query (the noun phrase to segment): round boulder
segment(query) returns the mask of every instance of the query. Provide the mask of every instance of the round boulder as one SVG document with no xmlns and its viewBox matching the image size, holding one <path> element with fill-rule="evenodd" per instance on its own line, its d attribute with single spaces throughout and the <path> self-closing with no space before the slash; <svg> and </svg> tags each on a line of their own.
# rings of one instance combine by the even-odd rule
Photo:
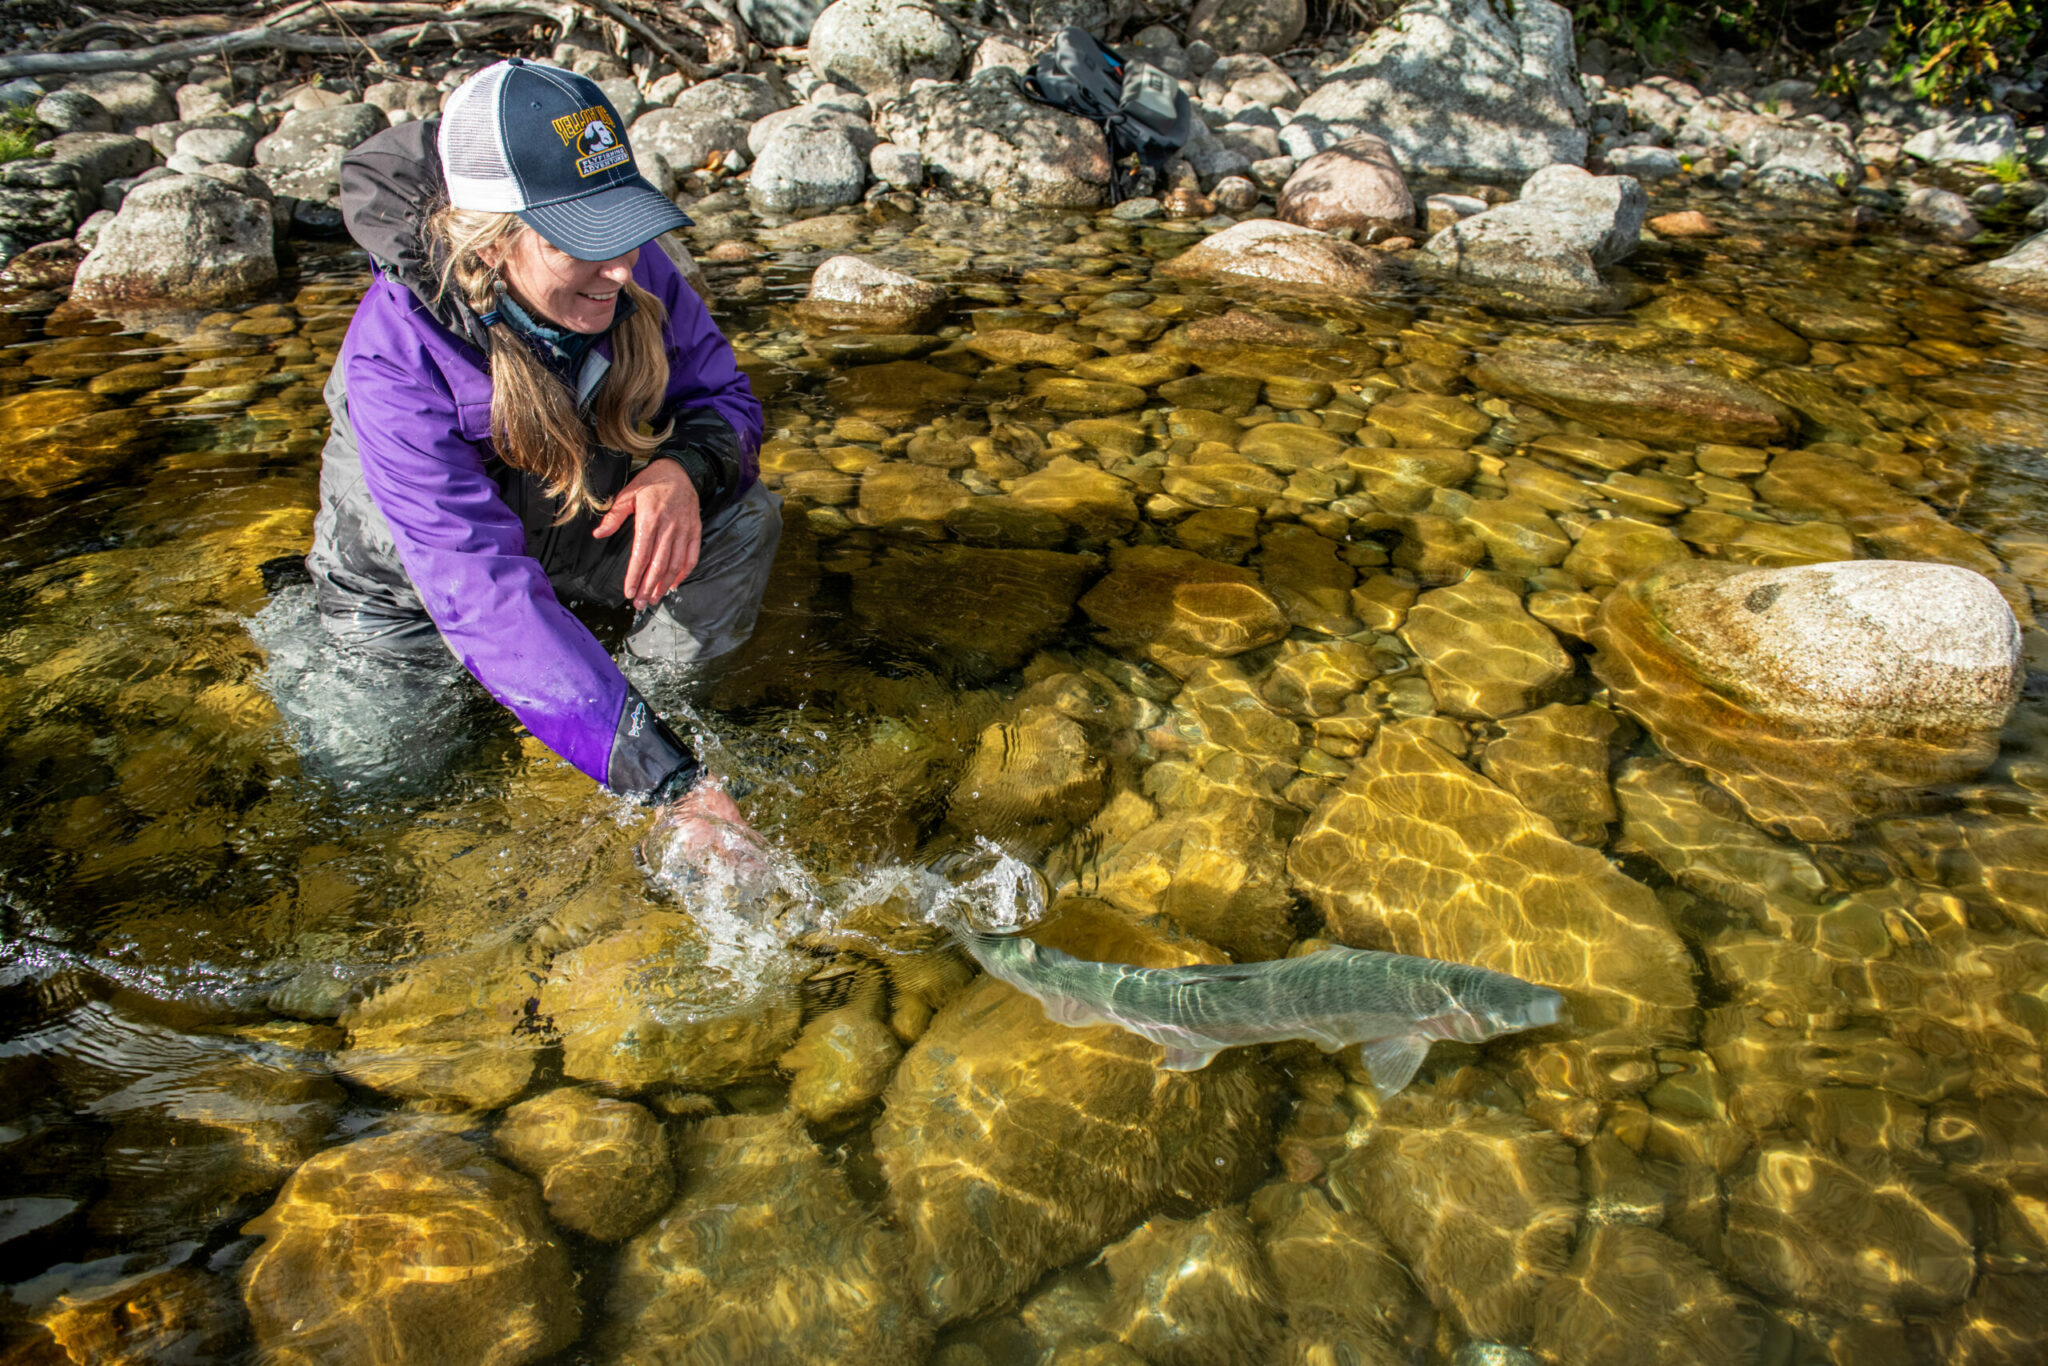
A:
<svg viewBox="0 0 2048 1366">
<path fill-rule="evenodd" d="M 1285 182 L 1278 200 L 1279 219 L 1322 231 L 1348 227 L 1361 231 L 1376 227 L 1400 230 L 1414 227 L 1415 203 L 1389 145 L 1379 136 L 1363 134 L 1344 141 L 1307 159 Z"/>
<path fill-rule="evenodd" d="M 567 1086 L 538 1096 L 509 1110 L 495 1135 L 499 1149 L 509 1163 L 538 1180 L 549 1211 L 562 1225 L 599 1241 L 616 1241 L 631 1236 L 666 1208 L 675 1191 L 675 1166 L 660 1122 L 645 1107 Z"/>
<path fill-rule="evenodd" d="M 1306 0 L 1277 0 L 1276 4 L 1258 0 L 1199 0 L 1187 24 L 1188 41 L 1206 41 L 1217 53 L 1278 53 L 1295 44 L 1307 22 Z"/>
<path fill-rule="evenodd" d="M 271 1360 L 420 1360 L 451 1366 L 513 1366 L 552 1355 L 577 1338 L 580 1316 L 571 1268 L 543 1213 L 540 1197 L 532 1182 L 483 1155 L 474 1145 L 450 1134 L 419 1129 L 367 1139 L 320 1153 L 289 1178 L 272 1207 L 244 1228 L 264 1239 L 244 1271 L 244 1296 L 259 1354 Z"/>
<path fill-rule="evenodd" d="M 1989 765 L 2023 678 L 2019 625 L 1994 584 L 1973 571 L 1940 564 L 1869 559 L 1759 570 L 1715 561 L 1668 563 L 1610 593 L 1589 638 L 1598 648 L 1594 671 L 1668 752 L 1700 767 L 1740 802 L 1752 819 L 1809 840 L 1845 839 L 1861 817 L 1889 810 L 1912 789 L 1971 777 Z"/>
<path fill-rule="evenodd" d="M 911 0 L 838 0 L 817 16 L 809 36 L 809 62 L 819 75 L 865 94 L 887 96 L 903 93 L 918 79 L 950 80 L 957 72 L 962 58 L 962 43 L 952 24 L 935 9 Z"/>
<path fill-rule="evenodd" d="M 942 287 L 928 284 L 855 256 L 843 255 L 827 259 L 814 271 L 808 296 L 796 307 L 797 320 L 807 329 L 819 333 L 835 328 L 851 328 L 872 333 L 914 333 L 930 330 L 943 315 L 950 298 Z"/>
</svg>

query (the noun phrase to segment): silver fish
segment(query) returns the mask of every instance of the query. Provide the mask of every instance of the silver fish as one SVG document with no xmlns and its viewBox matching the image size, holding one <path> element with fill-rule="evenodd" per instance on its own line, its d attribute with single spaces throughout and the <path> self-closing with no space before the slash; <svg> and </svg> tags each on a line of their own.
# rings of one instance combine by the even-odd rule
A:
<svg viewBox="0 0 2048 1366">
<path fill-rule="evenodd" d="M 1333 948 L 1295 958 L 1241 964 L 1199 965 L 1162 969 L 1081 960 L 1021 936 L 997 936 L 961 930 L 965 948 L 986 972 L 1041 1001 L 1049 1018 L 1073 1026 L 1110 1023 L 1158 1044 L 1165 1050 L 1164 1068 L 1182 1071 L 1201 1069 L 1226 1048 L 1298 1039 L 1312 1041 L 1328 1052 L 1357 1042 L 1382 1099 L 1408 1086 L 1435 1039 L 1479 1043 L 1500 1035 L 1557 1023 L 1564 1019 L 1564 1001 L 1558 992 L 1508 975 L 1462 964 L 1376 951 Z"/>
</svg>

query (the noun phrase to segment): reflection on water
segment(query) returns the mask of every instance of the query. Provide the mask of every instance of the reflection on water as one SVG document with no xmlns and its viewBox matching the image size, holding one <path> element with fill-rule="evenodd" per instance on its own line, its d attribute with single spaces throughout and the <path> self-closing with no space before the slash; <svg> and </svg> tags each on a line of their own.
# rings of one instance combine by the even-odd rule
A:
<svg viewBox="0 0 2048 1366">
<path fill-rule="evenodd" d="M 0 314 L 0 1113 L 0 1355 L 11 1361 L 362 1360 L 1127 1362 L 2037 1362 L 2048 1344 L 2048 709 L 1980 627 L 2013 612 L 2029 665 L 2042 665 L 2048 326 L 1943 285 L 1937 252 L 1714 204 L 1730 236 L 1638 255 L 1644 298 L 1614 316 L 1501 316 L 1483 295 L 1423 288 L 1319 315 L 1154 274 L 1191 230 L 943 206 L 766 228 L 768 303 L 725 320 L 770 411 L 763 469 L 789 502 L 782 554 L 756 639 L 738 657 L 688 671 L 634 663 L 634 680 L 732 783 L 761 836 L 716 859 L 589 784 L 524 736 L 462 676 L 369 667 L 330 648 L 302 588 L 267 589 L 262 567 L 307 544 L 325 415 L 318 395 L 365 277 L 347 254 L 311 252 L 297 289 L 232 313 L 49 333 L 33 297 Z M 1135 1035 L 1061 1026 L 953 947 L 961 919 L 1091 957 L 1156 966 L 1280 957 L 1313 937 L 1480 963 L 1565 991 L 1576 1028 L 1434 1051 L 1415 1085 L 1383 1105 L 1358 1058 L 1297 1045 L 1228 1051 L 1202 1072 L 1170 1073 Z M 827 244 L 846 241 L 953 291 L 952 327 L 935 335 L 808 334 L 789 305 Z M 1920 589 L 1829 616 L 1801 565 L 1914 561 Z M 1919 632 L 1947 671 L 1907 678 L 1849 650 Z M 1937 565 L 1983 574 L 1984 609 L 1945 626 Z"/>
</svg>

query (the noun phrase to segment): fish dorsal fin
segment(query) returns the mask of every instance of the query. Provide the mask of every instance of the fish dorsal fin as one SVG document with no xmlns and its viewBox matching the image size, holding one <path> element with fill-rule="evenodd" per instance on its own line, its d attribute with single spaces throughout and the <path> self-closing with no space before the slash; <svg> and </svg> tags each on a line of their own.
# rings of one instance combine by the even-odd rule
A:
<svg viewBox="0 0 2048 1366">
<path fill-rule="evenodd" d="M 1181 1071 L 1192 1071 L 1204 1068 L 1216 1057 L 1217 1050 L 1209 1050 L 1164 1046 L 1164 1055 L 1161 1066 L 1166 1070 Z"/>
<path fill-rule="evenodd" d="M 1414 1035 L 1398 1035 L 1366 1044 L 1362 1050 L 1362 1056 L 1381 1100 L 1387 1099 L 1405 1088 L 1412 1080 L 1427 1055 L 1430 1040 Z"/>
</svg>

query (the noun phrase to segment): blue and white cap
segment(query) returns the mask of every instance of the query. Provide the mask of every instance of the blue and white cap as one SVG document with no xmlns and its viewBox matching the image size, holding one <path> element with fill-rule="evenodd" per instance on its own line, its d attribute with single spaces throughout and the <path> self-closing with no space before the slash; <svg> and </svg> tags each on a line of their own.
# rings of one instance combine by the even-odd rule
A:
<svg viewBox="0 0 2048 1366">
<path fill-rule="evenodd" d="M 692 220 L 639 173 L 615 107 L 593 80 L 559 68 L 513 58 L 490 65 L 467 80 L 447 98 L 437 141 L 450 202 L 458 209 L 513 213 L 558 249 L 579 260 L 594 261 L 616 258 Z"/>
</svg>

